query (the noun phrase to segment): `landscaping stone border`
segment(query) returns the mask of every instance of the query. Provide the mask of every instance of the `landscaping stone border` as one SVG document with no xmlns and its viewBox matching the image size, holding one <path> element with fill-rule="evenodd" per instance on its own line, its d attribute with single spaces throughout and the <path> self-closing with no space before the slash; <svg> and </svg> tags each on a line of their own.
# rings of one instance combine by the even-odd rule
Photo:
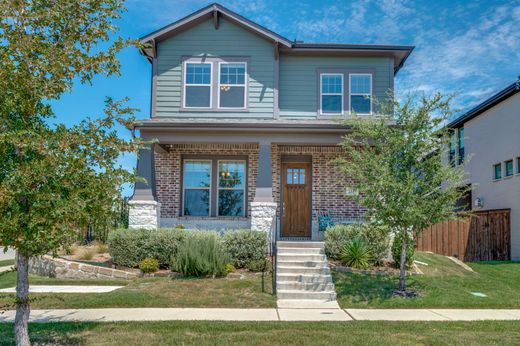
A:
<svg viewBox="0 0 520 346">
<path fill-rule="evenodd" d="M 329 263 L 331 270 L 338 272 L 347 273 L 351 273 L 377 276 L 378 275 L 399 275 L 399 273 L 394 271 L 374 270 L 365 270 L 357 269 L 350 267 L 339 265 L 333 263 Z M 422 271 L 418 267 L 414 265 L 411 269 L 406 271 L 406 276 L 415 275 L 423 275 Z"/>
<path fill-rule="evenodd" d="M 47 255 L 39 257 L 32 257 L 29 262 L 29 273 L 44 276 L 56 278 L 92 279 L 90 278 L 105 279 L 133 279 L 138 277 L 137 273 L 87 264 L 65 260 L 61 258 L 54 258 Z"/>
</svg>

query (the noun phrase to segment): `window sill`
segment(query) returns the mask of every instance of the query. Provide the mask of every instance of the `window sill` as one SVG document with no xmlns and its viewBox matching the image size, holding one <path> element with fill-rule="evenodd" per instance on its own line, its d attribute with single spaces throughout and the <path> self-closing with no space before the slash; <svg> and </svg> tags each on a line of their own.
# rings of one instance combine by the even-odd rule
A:
<svg viewBox="0 0 520 346">
<path fill-rule="evenodd" d="M 215 220 L 236 221 L 246 221 L 250 218 L 246 217 L 242 217 L 226 216 L 181 216 L 177 219 L 182 220 Z"/>
<path fill-rule="evenodd" d="M 513 175 L 509 175 L 511 176 L 506 176 L 502 179 L 506 180 L 514 178 L 513 177 Z"/>
<path fill-rule="evenodd" d="M 503 180 L 503 178 L 499 178 L 501 179 L 493 179 L 492 182 L 498 182 Z"/>
<path fill-rule="evenodd" d="M 248 108 L 238 109 L 225 109 L 205 108 L 179 108 L 179 112 L 184 113 L 191 113 L 189 112 L 198 113 L 206 112 L 213 113 L 249 113 L 249 109 Z"/>
</svg>

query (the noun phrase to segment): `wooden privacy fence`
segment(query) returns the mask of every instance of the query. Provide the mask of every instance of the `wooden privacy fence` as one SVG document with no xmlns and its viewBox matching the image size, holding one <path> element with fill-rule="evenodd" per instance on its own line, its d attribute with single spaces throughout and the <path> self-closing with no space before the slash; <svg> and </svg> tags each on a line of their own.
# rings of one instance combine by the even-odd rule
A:
<svg viewBox="0 0 520 346">
<path fill-rule="evenodd" d="M 502 209 L 500 210 L 493 210 L 476 212 L 472 215 L 459 220 L 452 220 L 442 222 L 425 229 L 417 239 L 416 244 L 418 251 L 430 251 L 438 254 L 456 257 L 463 261 L 468 262 L 499 260 L 510 260 L 510 209 Z"/>
</svg>

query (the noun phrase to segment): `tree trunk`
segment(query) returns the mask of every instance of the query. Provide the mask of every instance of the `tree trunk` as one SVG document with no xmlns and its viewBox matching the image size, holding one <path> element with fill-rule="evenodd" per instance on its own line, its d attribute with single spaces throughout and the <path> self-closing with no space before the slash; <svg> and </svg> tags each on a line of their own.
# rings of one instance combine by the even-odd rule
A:
<svg viewBox="0 0 520 346">
<path fill-rule="evenodd" d="M 400 270 L 399 287 L 399 291 L 401 292 L 405 292 L 406 288 L 405 284 L 406 268 L 406 249 L 407 243 L 406 245 L 407 234 L 402 234 L 402 244 L 400 262 Z"/>
<path fill-rule="evenodd" d="M 17 275 L 16 298 L 16 313 L 14 329 L 15 329 L 15 338 L 17 346 L 30 346 L 30 341 L 28 331 L 28 323 L 30 311 L 29 298 L 28 266 L 29 257 L 17 251 L 16 259 Z"/>
</svg>

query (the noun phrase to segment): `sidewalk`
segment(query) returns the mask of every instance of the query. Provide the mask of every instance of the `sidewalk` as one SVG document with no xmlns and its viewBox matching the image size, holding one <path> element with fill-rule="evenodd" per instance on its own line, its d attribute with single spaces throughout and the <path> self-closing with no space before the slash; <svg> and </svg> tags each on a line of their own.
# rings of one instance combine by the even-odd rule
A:
<svg viewBox="0 0 520 346">
<path fill-rule="evenodd" d="M 355 320 L 378 321 L 468 321 L 491 320 L 520 320 L 520 309 L 511 310 L 505 309 L 380 309 L 291 309 L 287 308 L 269 309 L 227 309 L 213 308 L 209 309 L 201 308 L 116 308 L 112 309 L 71 309 L 49 310 L 32 310 L 30 321 L 37 322 L 89 321 L 100 322 L 133 321 L 207 320 L 216 321 L 350 321 Z M 5 311 L 0 317 L 0 322 L 14 322 L 15 311 Z"/>
</svg>

